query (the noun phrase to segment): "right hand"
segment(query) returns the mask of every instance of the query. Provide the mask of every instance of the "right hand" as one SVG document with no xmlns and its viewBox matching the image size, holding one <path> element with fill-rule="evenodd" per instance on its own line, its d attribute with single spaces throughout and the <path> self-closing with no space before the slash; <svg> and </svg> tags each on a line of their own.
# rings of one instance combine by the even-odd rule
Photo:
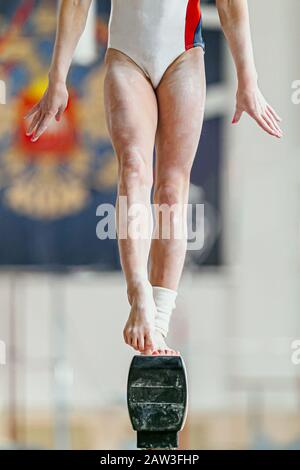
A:
<svg viewBox="0 0 300 470">
<path fill-rule="evenodd" d="M 65 82 L 55 81 L 53 82 L 49 81 L 48 87 L 41 100 L 25 115 L 24 119 L 32 118 L 27 130 L 26 135 L 31 137 L 31 142 L 36 142 L 45 131 L 54 117 L 59 122 L 68 104 L 68 91 Z"/>
</svg>

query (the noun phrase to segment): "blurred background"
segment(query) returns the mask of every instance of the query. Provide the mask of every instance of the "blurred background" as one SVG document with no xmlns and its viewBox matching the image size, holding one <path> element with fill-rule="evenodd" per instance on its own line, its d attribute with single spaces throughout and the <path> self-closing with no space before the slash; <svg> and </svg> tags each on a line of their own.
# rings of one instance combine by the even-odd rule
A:
<svg viewBox="0 0 300 470">
<path fill-rule="evenodd" d="M 105 125 L 103 102 L 104 56 L 106 48 L 110 0 L 94 0 L 85 33 L 77 49 L 69 79 L 70 103 L 60 125 L 53 124 L 37 144 L 32 144 L 24 133 L 24 113 L 44 94 L 54 39 L 57 2 L 52 0 L 0 0 L 0 79 L 6 88 L 6 103 L 0 105 L 0 447 L 67 449 L 133 449 L 136 437 L 130 427 L 126 405 L 126 380 L 132 352 L 123 344 L 122 331 L 129 308 L 115 240 L 99 240 L 96 235 L 97 207 L 101 202 L 114 204 L 116 189 L 116 163 Z M 300 337 L 299 217 L 300 213 L 299 108 L 292 100 L 293 82 L 299 78 L 299 1 L 253 0 L 249 2 L 254 46 L 260 86 L 266 97 L 283 118 L 284 138 L 280 142 L 266 135 L 245 115 L 238 126 L 231 125 L 235 101 L 236 80 L 233 65 L 221 31 L 214 1 L 202 1 L 208 87 L 205 123 L 192 174 L 190 201 L 205 203 L 205 241 L 202 251 L 189 251 L 169 343 L 180 350 L 187 364 L 190 389 L 189 421 L 181 435 L 181 448 L 189 449 L 300 449 L 300 364 L 292 358 L 293 349 Z"/>
</svg>

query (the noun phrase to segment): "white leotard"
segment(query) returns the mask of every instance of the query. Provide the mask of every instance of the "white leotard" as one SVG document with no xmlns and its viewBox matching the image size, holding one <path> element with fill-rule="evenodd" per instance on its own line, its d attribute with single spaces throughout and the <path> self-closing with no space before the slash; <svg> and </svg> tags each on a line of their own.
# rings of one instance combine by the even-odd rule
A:
<svg viewBox="0 0 300 470">
<path fill-rule="evenodd" d="M 150 79 L 154 88 L 158 86 L 165 72 L 172 62 L 188 49 L 199 46 L 204 48 L 204 42 L 202 36 L 202 18 L 200 4 L 200 0 L 112 0 L 112 7 L 109 25 L 109 38 L 108 47 L 116 49 L 130 57 L 144 72 Z"/>
</svg>

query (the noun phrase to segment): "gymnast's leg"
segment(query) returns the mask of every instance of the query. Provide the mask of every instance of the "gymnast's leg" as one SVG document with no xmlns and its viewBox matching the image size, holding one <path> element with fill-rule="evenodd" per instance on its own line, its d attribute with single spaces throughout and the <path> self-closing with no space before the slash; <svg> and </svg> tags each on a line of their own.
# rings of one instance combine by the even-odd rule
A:
<svg viewBox="0 0 300 470">
<path fill-rule="evenodd" d="M 148 260 L 153 226 L 150 204 L 151 189 L 153 184 L 153 156 L 155 137 L 157 126 L 157 101 L 152 86 L 142 70 L 127 56 L 113 49 L 108 49 L 106 57 L 106 74 L 104 90 L 106 115 L 108 128 L 119 165 L 119 173 L 117 207 L 117 225 L 120 255 L 122 267 L 126 278 L 128 297 L 131 307 L 131 311 L 124 330 L 124 336 L 125 342 L 137 350 L 149 354 L 158 347 L 154 340 L 154 319 L 156 312 L 151 285 L 148 279 Z M 121 209 L 122 196 L 127 198 L 128 209 L 136 204 L 141 204 L 143 215 L 147 211 L 151 216 L 142 220 L 145 237 L 137 238 L 135 234 L 131 234 L 129 225 L 133 222 L 127 212 Z M 121 232 L 128 229 L 128 235 L 123 237 Z"/>
<path fill-rule="evenodd" d="M 160 332 L 160 344 L 164 339 L 167 333 L 167 322 L 170 318 L 185 259 L 187 240 L 183 237 L 176 239 L 175 232 L 180 227 L 186 227 L 186 211 L 182 210 L 188 199 L 190 176 L 191 169 L 199 141 L 203 121 L 205 101 L 206 87 L 203 50 L 198 47 L 185 52 L 169 67 L 156 91 L 159 111 L 156 141 L 156 162 L 154 192 L 154 203 L 160 207 L 178 207 L 174 212 L 170 211 L 170 236 L 165 239 L 157 220 L 155 231 L 150 254 L 150 281 L 154 289 L 154 297 L 156 301 L 156 306 L 163 320 Z M 161 343 L 162 348 L 167 347 Z"/>
</svg>

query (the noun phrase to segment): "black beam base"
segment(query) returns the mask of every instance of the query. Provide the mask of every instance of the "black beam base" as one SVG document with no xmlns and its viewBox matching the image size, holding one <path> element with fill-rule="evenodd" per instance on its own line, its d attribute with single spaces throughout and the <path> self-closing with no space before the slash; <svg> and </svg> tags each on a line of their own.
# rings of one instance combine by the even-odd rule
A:
<svg viewBox="0 0 300 470">
<path fill-rule="evenodd" d="M 137 447 L 145 449 L 173 449 L 178 447 L 178 434 L 183 428 L 186 416 L 187 408 L 187 381 L 184 363 L 180 356 L 144 356 L 140 355 L 133 358 L 129 372 L 127 388 L 127 397 L 128 409 L 133 429 L 137 432 Z"/>
<path fill-rule="evenodd" d="M 178 432 L 154 431 L 137 431 L 137 447 L 141 449 L 173 449 L 178 447 Z"/>
</svg>

